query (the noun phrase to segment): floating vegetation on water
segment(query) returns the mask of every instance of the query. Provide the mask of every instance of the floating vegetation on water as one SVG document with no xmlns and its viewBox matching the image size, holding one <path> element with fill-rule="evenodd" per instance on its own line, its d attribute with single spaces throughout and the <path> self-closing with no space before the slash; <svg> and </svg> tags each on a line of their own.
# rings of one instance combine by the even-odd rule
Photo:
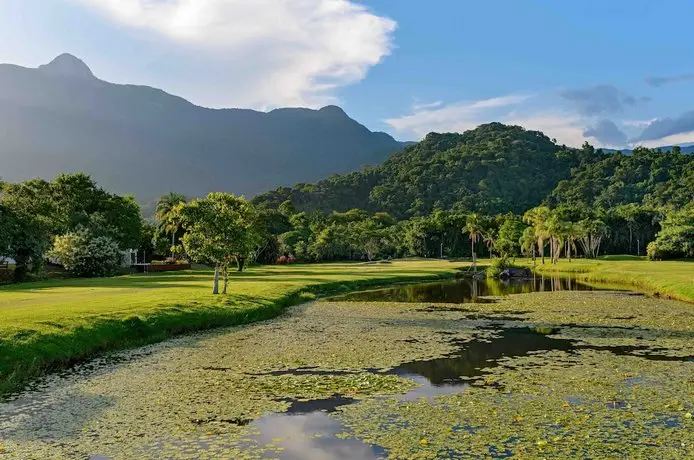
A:
<svg viewBox="0 0 694 460">
<path fill-rule="evenodd" d="M 0 406 L 0 444 L 3 458 L 308 458 L 405 458 L 512 457 L 528 458 L 605 457 L 682 458 L 694 456 L 694 310 L 687 304 L 606 292 L 564 292 L 521 295 L 458 308 L 449 304 L 317 302 L 294 309 L 278 320 L 178 339 L 75 368 L 71 373 L 48 378 L 40 385 Z"/>
</svg>

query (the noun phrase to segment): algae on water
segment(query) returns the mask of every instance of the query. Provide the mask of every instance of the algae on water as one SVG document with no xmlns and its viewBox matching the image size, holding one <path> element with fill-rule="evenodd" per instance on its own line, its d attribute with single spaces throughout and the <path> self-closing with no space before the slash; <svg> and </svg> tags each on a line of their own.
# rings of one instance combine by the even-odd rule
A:
<svg viewBox="0 0 694 460">
<path fill-rule="evenodd" d="M 184 338 L 105 358 L 43 381 L 36 388 L 0 405 L 0 457 L 29 459 L 60 458 L 291 458 L 293 436 L 323 454 L 347 441 L 354 455 L 399 458 L 448 458 L 481 457 L 554 458 L 578 457 L 685 458 L 694 456 L 694 312 L 691 305 L 609 292 L 562 292 L 512 296 L 495 303 L 458 306 L 423 304 L 318 302 L 292 309 L 286 316 L 272 321 Z M 330 400 L 338 395 L 344 402 L 316 415 L 323 426 L 330 425 L 336 432 L 308 431 L 310 414 L 301 415 L 284 425 L 271 418 L 298 405 Z M 515 352 L 495 352 L 506 331 L 525 329 L 560 347 L 519 345 Z M 304 431 L 266 432 L 279 426 L 301 426 Z M 474 372 L 462 364 L 463 359 L 476 363 Z M 446 364 L 451 357 L 458 359 L 453 367 Z M 449 376 L 464 374 L 453 383 Z"/>
</svg>

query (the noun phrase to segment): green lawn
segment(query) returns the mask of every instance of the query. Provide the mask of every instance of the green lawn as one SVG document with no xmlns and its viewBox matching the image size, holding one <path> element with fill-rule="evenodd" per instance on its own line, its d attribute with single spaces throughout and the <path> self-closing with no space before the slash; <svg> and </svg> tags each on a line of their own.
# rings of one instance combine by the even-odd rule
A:
<svg viewBox="0 0 694 460">
<path fill-rule="evenodd" d="M 544 265 L 538 262 L 536 272 L 546 274 L 570 274 L 580 280 L 591 282 L 612 284 L 616 286 L 629 286 L 646 293 L 690 302 L 694 302 L 694 260 L 682 261 L 663 261 L 653 262 L 643 258 L 632 256 L 608 256 L 595 260 L 577 259 L 570 262 L 562 258 L 557 265 L 552 265 L 547 257 Z M 522 260 L 516 262 L 532 268 L 532 260 Z"/>
<path fill-rule="evenodd" d="M 31 379 L 48 371 L 61 368 L 104 351 L 131 347 L 162 340 L 178 334 L 216 327 L 244 324 L 273 317 L 281 313 L 286 306 L 308 299 L 317 294 L 401 281 L 450 277 L 466 264 L 441 261 L 397 261 L 391 264 L 331 264 L 264 267 L 252 268 L 243 274 L 234 273 L 230 281 L 229 296 L 211 296 L 213 274 L 209 271 L 195 271 L 164 274 L 133 275 L 107 279 L 71 280 L 55 280 L 0 287 L 0 395 L 20 388 Z"/>
</svg>

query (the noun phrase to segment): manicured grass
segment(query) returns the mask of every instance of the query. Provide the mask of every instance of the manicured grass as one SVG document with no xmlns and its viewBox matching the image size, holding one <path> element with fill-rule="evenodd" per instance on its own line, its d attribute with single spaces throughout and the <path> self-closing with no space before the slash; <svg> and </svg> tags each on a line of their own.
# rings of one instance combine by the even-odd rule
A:
<svg viewBox="0 0 694 460">
<path fill-rule="evenodd" d="M 598 260 L 575 259 L 570 262 L 562 258 L 557 265 L 552 265 L 547 258 L 544 265 L 538 262 L 535 272 L 545 274 L 572 275 L 578 279 L 589 282 L 606 283 L 618 286 L 632 287 L 648 294 L 690 302 L 694 302 L 694 260 L 680 261 L 660 261 L 654 262 L 643 258 L 632 256 L 607 256 Z M 522 260 L 516 262 L 532 268 L 532 260 Z"/>
<path fill-rule="evenodd" d="M 286 307 L 319 294 L 394 282 L 451 277 L 467 264 L 442 261 L 397 261 L 391 264 L 332 264 L 259 267 L 231 276 L 228 296 L 212 296 L 211 292 L 213 273 L 209 271 L 197 271 L 125 276 L 107 279 L 71 280 L 56 280 L 0 287 L 0 395 L 22 388 L 28 381 L 46 372 L 62 368 L 105 351 L 127 348 L 163 340 L 174 335 L 217 327 L 245 324 L 274 317 L 282 313 Z"/>
</svg>

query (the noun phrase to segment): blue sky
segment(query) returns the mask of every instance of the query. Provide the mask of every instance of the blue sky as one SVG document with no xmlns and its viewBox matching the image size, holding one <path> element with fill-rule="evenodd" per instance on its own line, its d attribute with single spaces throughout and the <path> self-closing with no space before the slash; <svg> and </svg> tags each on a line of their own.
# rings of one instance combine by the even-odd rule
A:
<svg viewBox="0 0 694 460">
<path fill-rule="evenodd" d="M 0 0 L 0 61 L 35 67 L 66 51 L 86 60 L 96 75 L 108 81 L 156 86 L 208 107 L 244 107 L 266 110 L 276 107 L 338 105 L 371 129 L 386 131 L 401 139 L 419 139 L 430 131 L 461 131 L 492 120 L 513 123 L 542 131 L 568 145 L 578 145 L 585 140 L 597 145 L 616 147 L 694 142 L 694 48 L 691 30 L 694 2 L 683 0 L 567 0 L 365 0 L 359 3 L 345 0 Z"/>
</svg>

